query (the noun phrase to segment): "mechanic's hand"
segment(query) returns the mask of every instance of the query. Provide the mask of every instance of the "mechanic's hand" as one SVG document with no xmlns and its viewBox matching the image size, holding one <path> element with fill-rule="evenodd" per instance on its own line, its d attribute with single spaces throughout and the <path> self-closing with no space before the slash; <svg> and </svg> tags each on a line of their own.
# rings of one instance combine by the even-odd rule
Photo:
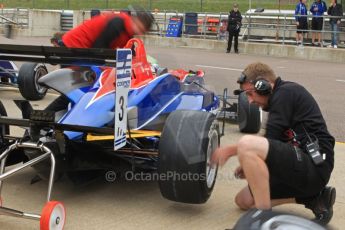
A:
<svg viewBox="0 0 345 230">
<path fill-rule="evenodd" d="M 299 22 L 296 22 L 296 25 L 299 26 Z"/>
<path fill-rule="evenodd" d="M 236 178 L 240 179 L 244 179 L 246 178 L 242 167 L 240 166 L 238 166 L 235 171 L 234 174 Z"/>
<path fill-rule="evenodd" d="M 338 26 L 341 22 L 341 20 L 338 20 L 337 22 Z"/>
<path fill-rule="evenodd" d="M 216 165 L 223 166 L 231 156 L 233 156 L 237 154 L 237 147 L 236 145 L 232 145 L 227 147 L 222 147 L 215 150 L 215 151 L 212 155 L 211 161 L 211 165 L 215 166 Z"/>
</svg>

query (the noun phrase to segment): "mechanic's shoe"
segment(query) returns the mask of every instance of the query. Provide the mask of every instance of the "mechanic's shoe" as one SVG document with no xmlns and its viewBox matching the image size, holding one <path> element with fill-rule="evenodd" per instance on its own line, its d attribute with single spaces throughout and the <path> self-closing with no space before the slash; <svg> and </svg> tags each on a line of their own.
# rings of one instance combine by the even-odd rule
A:
<svg viewBox="0 0 345 230">
<path fill-rule="evenodd" d="M 230 50 L 227 50 L 226 53 L 230 53 Z"/>
<path fill-rule="evenodd" d="M 325 187 L 316 198 L 315 198 L 306 204 L 305 203 L 305 207 L 312 210 L 315 216 L 315 222 L 322 225 L 327 225 L 331 220 L 333 216 L 333 206 L 335 202 L 336 196 L 336 189 L 333 187 Z"/>
<path fill-rule="evenodd" d="M 239 51 L 237 50 L 234 52 L 237 54 L 239 54 Z"/>
</svg>

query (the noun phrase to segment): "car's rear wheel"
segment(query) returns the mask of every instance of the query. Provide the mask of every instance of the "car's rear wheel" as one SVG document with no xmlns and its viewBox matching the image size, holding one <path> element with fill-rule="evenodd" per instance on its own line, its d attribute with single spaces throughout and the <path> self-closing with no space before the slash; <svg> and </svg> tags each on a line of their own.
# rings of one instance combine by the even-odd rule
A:
<svg viewBox="0 0 345 230">
<path fill-rule="evenodd" d="M 21 94 L 25 99 L 30 100 L 39 100 L 43 98 L 46 94 L 47 90 L 48 89 L 43 86 L 39 85 L 38 82 L 39 78 L 40 78 L 48 73 L 47 69 L 44 64 L 38 63 L 24 63 L 20 68 L 18 76 L 18 86 Z"/>
<path fill-rule="evenodd" d="M 251 104 L 249 102 L 247 97 L 245 93 L 241 93 L 239 96 L 238 101 L 238 122 L 240 131 L 244 133 L 258 133 L 261 127 L 262 113 L 260 109 L 257 105 Z"/>
<path fill-rule="evenodd" d="M 220 140 L 219 135 L 219 127 L 215 120 L 215 116 L 211 113 L 198 111 L 175 111 L 169 115 L 164 127 L 159 144 L 159 155 L 158 172 L 160 176 L 159 185 L 161 193 L 166 199 L 178 202 L 198 204 L 206 202 L 211 195 L 216 179 L 217 171 L 217 167 L 211 167 L 210 159 L 214 151 L 219 145 Z"/>
</svg>

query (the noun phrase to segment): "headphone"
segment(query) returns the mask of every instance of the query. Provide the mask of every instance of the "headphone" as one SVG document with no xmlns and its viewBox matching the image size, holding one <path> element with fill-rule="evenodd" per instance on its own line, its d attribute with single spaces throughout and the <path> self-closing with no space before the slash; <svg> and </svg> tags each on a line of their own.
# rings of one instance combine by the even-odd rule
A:
<svg viewBox="0 0 345 230">
<path fill-rule="evenodd" d="M 272 90 L 273 90 L 270 82 L 267 80 L 259 76 L 254 80 L 247 81 L 247 77 L 242 71 L 242 73 L 237 82 L 238 84 L 242 84 L 246 82 L 249 82 L 253 84 L 255 92 L 259 94 L 259 95 L 263 95 L 263 96 L 272 94 Z M 245 90 L 235 90 L 234 93 L 235 95 L 239 95 L 241 93 L 247 91 Z"/>
</svg>

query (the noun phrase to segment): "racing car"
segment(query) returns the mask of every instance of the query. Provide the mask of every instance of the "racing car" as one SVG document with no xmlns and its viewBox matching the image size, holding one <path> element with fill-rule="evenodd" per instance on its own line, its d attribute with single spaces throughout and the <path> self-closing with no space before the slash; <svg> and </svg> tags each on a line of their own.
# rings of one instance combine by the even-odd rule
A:
<svg viewBox="0 0 345 230">
<path fill-rule="evenodd" d="M 196 204 L 205 203 L 211 195 L 217 177 L 217 167 L 210 164 L 211 155 L 220 143 L 220 128 L 218 118 L 226 117 L 226 110 L 219 116 L 222 101 L 226 108 L 234 109 L 234 105 L 227 102 L 227 93 L 221 98 L 204 87 L 202 70 L 195 72 L 178 70 L 174 71 L 159 68 L 152 72 L 152 67 L 147 60 L 145 49 L 141 39 L 131 39 L 125 49 L 113 50 L 78 49 L 34 46 L 0 45 L 0 59 L 70 65 L 70 67 L 56 70 L 41 77 L 37 82 L 42 86 L 57 91 L 69 100 L 69 106 L 61 111 L 33 110 L 28 101 L 22 100 L 15 102 L 22 112 L 23 119 L 7 118 L 5 108 L 0 104 L 1 149 L 0 186 L 1 192 L 2 181 L 26 167 L 33 167 L 40 179 L 48 179 L 48 197 L 41 215 L 25 213 L 0 206 L 0 213 L 15 216 L 39 220 L 41 229 L 63 229 L 65 221 L 65 208 L 61 202 L 51 200 L 53 182 L 65 174 L 76 183 L 112 171 L 120 175 L 127 171 L 156 173 L 159 177 L 158 182 L 162 196 L 172 201 Z M 9 126 L 17 126 L 26 127 L 24 135 L 19 137 L 9 136 Z M 6 171 L 6 166 L 22 163 Z"/>
</svg>

